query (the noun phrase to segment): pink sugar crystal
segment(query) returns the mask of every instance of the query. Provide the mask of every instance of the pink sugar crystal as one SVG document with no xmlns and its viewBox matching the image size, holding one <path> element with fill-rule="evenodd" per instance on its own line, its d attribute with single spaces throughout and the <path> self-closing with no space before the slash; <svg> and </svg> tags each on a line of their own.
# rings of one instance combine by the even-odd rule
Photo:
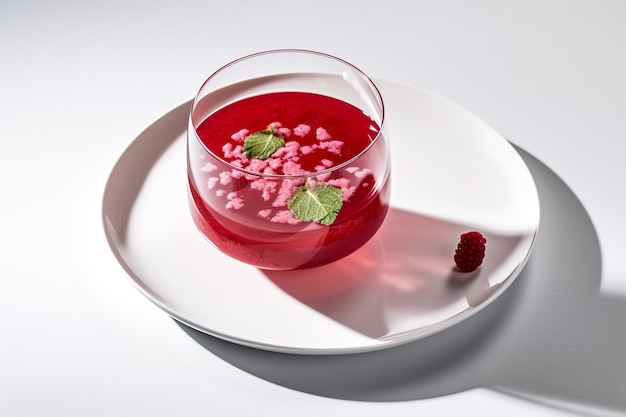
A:
<svg viewBox="0 0 626 417">
<path fill-rule="evenodd" d="M 244 152 L 243 154 L 243 149 L 242 145 L 238 145 L 233 149 L 232 153 L 232 157 L 236 158 L 238 160 L 243 161 L 241 162 L 246 163 L 248 162 L 248 158 L 246 154 Z"/>
<path fill-rule="evenodd" d="M 275 158 L 271 157 L 273 158 L 269 158 L 266 160 L 271 168 L 276 171 L 280 169 L 283 163 L 281 159 L 279 158 Z"/>
<path fill-rule="evenodd" d="M 301 146 L 299 142 L 295 141 L 288 141 L 290 142 L 286 142 L 284 146 L 290 151 L 295 151 L 297 154 L 297 152 L 300 147 Z"/>
<path fill-rule="evenodd" d="M 228 201 L 225 207 L 228 209 L 233 209 L 238 210 L 244 206 L 244 202 L 242 198 L 238 196 L 236 192 L 232 192 L 227 195 L 227 197 Z"/>
<path fill-rule="evenodd" d="M 273 158 L 277 159 L 281 159 L 285 156 L 288 151 L 286 147 L 282 147 L 278 149 L 270 156 Z"/>
<path fill-rule="evenodd" d="M 233 153 L 232 153 L 234 146 L 233 144 L 229 142 L 230 143 L 226 143 L 222 148 L 223 153 L 225 158 L 231 158 L 233 157 Z"/>
<path fill-rule="evenodd" d="M 341 188 L 343 195 L 344 202 L 346 201 L 356 192 L 356 187 L 350 185 L 350 180 L 346 178 L 339 178 L 335 179 L 327 180 L 327 184 Z"/>
<path fill-rule="evenodd" d="M 286 142 L 284 146 L 280 148 L 271 155 L 275 158 L 280 158 L 283 160 L 291 160 L 295 161 L 299 158 L 298 151 L 300 147 L 300 143 L 293 141 Z"/>
<path fill-rule="evenodd" d="M 264 187 L 264 184 L 265 180 L 261 178 L 260 179 L 250 182 L 250 188 L 258 191 L 262 191 Z"/>
<path fill-rule="evenodd" d="M 270 209 L 263 209 L 265 210 L 261 210 L 258 212 L 258 216 L 264 218 L 268 218 L 270 215 L 272 210 Z"/>
<path fill-rule="evenodd" d="M 241 129 L 241 130 L 231 136 L 231 140 L 232 139 L 239 142 L 243 142 L 248 134 L 249 134 L 249 130 L 247 129 Z"/>
<path fill-rule="evenodd" d="M 335 186 L 343 189 L 349 187 L 350 183 L 350 180 L 346 178 L 335 178 L 337 179 L 332 179 L 328 181 L 327 180 L 327 184 Z"/>
<path fill-rule="evenodd" d="M 296 136 L 300 137 L 303 137 L 307 135 L 311 130 L 311 126 L 304 124 L 299 124 L 295 129 L 294 127 L 293 132 Z"/>
<path fill-rule="evenodd" d="M 286 206 L 288 201 L 296 190 L 304 181 L 288 180 L 284 180 L 279 188 L 277 197 L 272 204 L 275 207 L 282 207 Z"/>
<path fill-rule="evenodd" d="M 264 169 L 268 166 L 268 162 L 265 160 L 261 160 L 255 158 L 251 160 L 247 169 L 251 171 L 259 172 L 263 172 Z"/>
<path fill-rule="evenodd" d="M 307 171 L 303 169 L 301 165 L 296 162 L 290 160 L 286 160 L 288 161 L 285 161 L 282 168 L 283 168 L 283 173 L 286 175 L 299 175 L 307 173 Z"/>
<path fill-rule="evenodd" d="M 343 197 L 344 201 L 348 201 L 354 194 L 356 191 L 356 187 L 354 186 L 353 186 L 346 188 L 342 188 Z"/>
<path fill-rule="evenodd" d="M 294 217 L 293 213 L 289 210 L 279 210 L 271 220 L 272 222 L 281 223 L 286 223 L 294 225 L 299 223 L 302 221 Z"/>
<path fill-rule="evenodd" d="M 328 141 L 324 141 L 320 142 L 319 147 L 321 149 L 325 149 L 332 153 L 336 154 L 340 154 L 341 152 L 341 147 L 343 146 L 344 142 L 336 140 L 332 140 Z"/>
<path fill-rule="evenodd" d="M 207 162 L 201 169 L 202 172 L 211 172 L 217 169 L 217 166 L 209 162 Z"/>
<path fill-rule="evenodd" d="M 231 177 L 235 179 L 243 178 L 245 176 L 244 172 L 233 169 L 231 172 Z"/>
<path fill-rule="evenodd" d="M 276 194 L 277 183 L 274 181 L 266 180 L 262 191 L 262 197 L 265 201 L 269 201 L 272 195 Z"/>
<path fill-rule="evenodd" d="M 329 168 L 333 166 L 334 164 L 333 162 L 327 159 L 323 159 L 319 162 L 321 163 L 315 167 L 315 170 L 319 172 Z"/>
<path fill-rule="evenodd" d="M 361 179 L 365 177 L 370 174 L 371 174 L 371 170 L 367 169 L 359 170 L 355 171 L 354 174 L 357 178 Z"/>
<path fill-rule="evenodd" d="M 282 127 L 278 129 L 277 130 L 278 134 L 283 137 L 286 138 L 288 138 L 291 134 L 291 129 L 283 127 Z"/>
<path fill-rule="evenodd" d="M 261 178 L 250 183 L 250 187 L 255 190 L 262 192 L 262 197 L 264 201 L 268 201 L 275 192 L 276 194 L 277 182 L 272 180 Z"/>
<path fill-rule="evenodd" d="M 316 136 L 317 140 L 322 141 L 326 141 L 332 138 L 330 134 L 323 128 L 322 127 L 318 127 L 316 130 Z"/>
<path fill-rule="evenodd" d="M 217 177 L 210 177 L 207 181 L 208 188 L 210 189 L 214 188 L 215 185 L 219 182 L 219 178 Z"/>
<path fill-rule="evenodd" d="M 327 174 L 317 175 L 316 177 L 317 181 L 321 182 L 322 183 L 326 183 L 332 175 L 332 173 L 325 173 Z M 322 170 L 324 169 L 320 169 L 320 171 Z"/>
<path fill-rule="evenodd" d="M 226 185 L 232 182 L 231 172 L 226 171 L 219 173 L 220 183 L 220 184 L 225 185 Z"/>
</svg>

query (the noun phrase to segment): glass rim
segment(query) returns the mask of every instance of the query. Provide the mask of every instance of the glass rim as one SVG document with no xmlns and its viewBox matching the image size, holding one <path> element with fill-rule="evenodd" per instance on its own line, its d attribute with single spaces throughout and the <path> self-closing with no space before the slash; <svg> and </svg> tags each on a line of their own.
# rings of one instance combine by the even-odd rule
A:
<svg viewBox="0 0 626 417">
<path fill-rule="evenodd" d="M 326 175 L 337 171 L 351 165 L 365 154 L 376 144 L 383 133 L 383 129 L 385 120 L 385 107 L 382 95 L 376 83 L 364 72 L 356 66 L 345 60 L 330 54 L 312 50 L 302 49 L 272 49 L 249 54 L 236 59 L 222 66 L 215 71 L 204 81 L 193 99 L 190 111 L 189 120 L 189 124 L 193 131 L 196 141 L 201 145 L 203 149 L 217 160 L 233 169 L 246 175 L 250 175 L 263 178 L 280 179 L 306 179 Z M 192 119 L 194 110 L 199 101 L 201 91 L 216 75 L 240 62 L 259 56 L 274 54 L 279 54 L 282 53 L 305 54 L 316 55 L 336 61 L 352 69 L 362 76 L 372 87 L 376 97 L 380 103 L 381 109 L 379 129 L 376 135 L 367 146 L 362 149 L 359 153 L 342 163 L 325 169 L 320 171 L 315 171 L 297 174 L 286 174 L 266 173 L 247 169 L 237 166 L 226 160 L 209 149 L 202 141 L 199 137 Z"/>
</svg>

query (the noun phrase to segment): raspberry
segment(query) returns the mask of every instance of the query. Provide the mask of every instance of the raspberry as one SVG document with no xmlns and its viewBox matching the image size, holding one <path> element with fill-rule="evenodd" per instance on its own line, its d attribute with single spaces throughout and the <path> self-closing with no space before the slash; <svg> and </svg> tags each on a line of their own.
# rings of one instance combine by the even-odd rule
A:
<svg viewBox="0 0 626 417">
<path fill-rule="evenodd" d="M 455 252 L 454 259 L 458 269 L 463 272 L 470 272 L 476 270 L 482 263 L 485 253 L 486 240 L 481 233 L 475 231 L 471 231 L 461 235 L 459 243 Z"/>
</svg>

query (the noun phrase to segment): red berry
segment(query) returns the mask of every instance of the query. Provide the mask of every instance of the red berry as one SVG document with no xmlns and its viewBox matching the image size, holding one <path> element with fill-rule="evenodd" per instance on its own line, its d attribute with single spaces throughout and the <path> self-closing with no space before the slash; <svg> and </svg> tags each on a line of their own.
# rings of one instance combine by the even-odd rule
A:
<svg viewBox="0 0 626 417">
<path fill-rule="evenodd" d="M 454 257 L 455 262 L 458 269 L 463 272 L 470 272 L 476 270 L 481 265 L 484 258 L 486 241 L 482 234 L 476 231 L 471 231 L 461 235 Z"/>
</svg>

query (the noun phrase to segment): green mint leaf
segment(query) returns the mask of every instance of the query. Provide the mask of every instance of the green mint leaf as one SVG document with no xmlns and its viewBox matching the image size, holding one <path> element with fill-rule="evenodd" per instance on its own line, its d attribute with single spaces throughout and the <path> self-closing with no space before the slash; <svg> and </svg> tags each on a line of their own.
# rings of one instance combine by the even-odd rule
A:
<svg viewBox="0 0 626 417">
<path fill-rule="evenodd" d="M 297 189 L 288 202 L 288 207 L 295 217 L 303 221 L 314 222 L 326 225 L 332 224 L 335 220 L 343 204 L 343 193 L 341 189 L 337 187 L 326 185 L 318 185 L 311 190 L 306 184 Z"/>
<path fill-rule="evenodd" d="M 275 151 L 284 146 L 285 142 L 283 137 L 274 133 L 274 126 L 270 126 L 265 130 L 249 134 L 244 140 L 243 151 L 248 158 L 266 159 L 272 155 Z"/>
</svg>

